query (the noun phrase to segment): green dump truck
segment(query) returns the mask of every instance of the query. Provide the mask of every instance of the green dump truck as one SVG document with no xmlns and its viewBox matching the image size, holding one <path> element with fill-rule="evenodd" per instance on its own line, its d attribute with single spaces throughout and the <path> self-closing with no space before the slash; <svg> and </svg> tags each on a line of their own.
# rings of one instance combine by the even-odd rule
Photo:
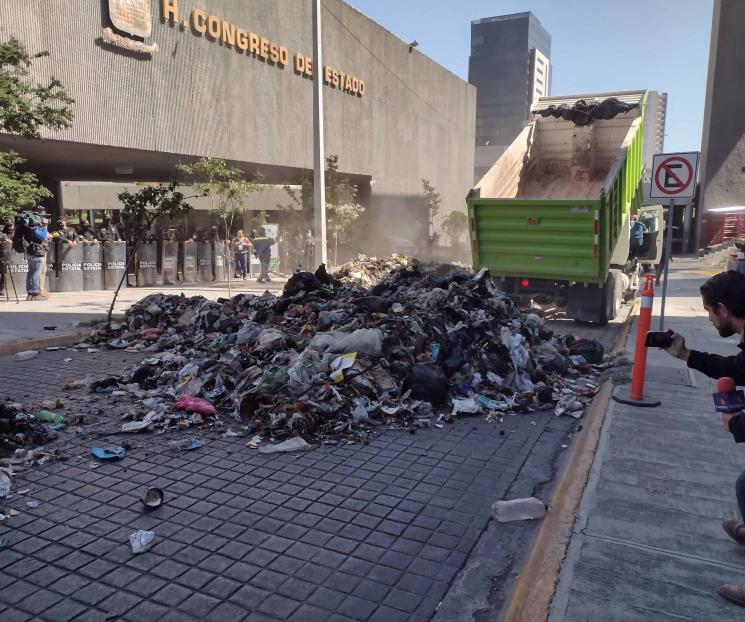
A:
<svg viewBox="0 0 745 622">
<path fill-rule="evenodd" d="M 532 109 L 533 119 L 478 183 L 467 198 L 473 263 L 476 268 L 487 267 L 508 293 L 540 303 L 552 303 L 566 307 L 567 316 L 579 321 L 606 323 L 616 316 L 624 299 L 632 298 L 639 287 L 641 265 L 658 263 L 662 252 L 663 214 L 661 206 L 642 207 L 642 148 L 648 91 L 625 92 L 538 98 Z M 594 109 L 600 118 L 592 118 L 586 111 Z M 632 227 L 639 236 L 631 240 Z M 643 231 L 643 243 L 637 243 Z"/>
</svg>

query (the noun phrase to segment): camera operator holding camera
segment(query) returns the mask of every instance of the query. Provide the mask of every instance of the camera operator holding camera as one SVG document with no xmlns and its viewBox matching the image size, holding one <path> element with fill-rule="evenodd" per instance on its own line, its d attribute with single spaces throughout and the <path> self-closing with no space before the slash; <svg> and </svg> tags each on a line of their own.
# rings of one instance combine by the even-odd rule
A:
<svg viewBox="0 0 745 622">
<path fill-rule="evenodd" d="M 18 252 L 25 252 L 27 257 L 28 269 L 26 284 L 28 301 L 36 301 L 49 297 L 42 290 L 41 280 L 46 261 L 46 255 L 49 249 L 47 224 L 46 217 L 41 213 L 24 212 L 17 215 L 16 220 L 16 228 L 13 240 L 13 248 Z"/>
</svg>

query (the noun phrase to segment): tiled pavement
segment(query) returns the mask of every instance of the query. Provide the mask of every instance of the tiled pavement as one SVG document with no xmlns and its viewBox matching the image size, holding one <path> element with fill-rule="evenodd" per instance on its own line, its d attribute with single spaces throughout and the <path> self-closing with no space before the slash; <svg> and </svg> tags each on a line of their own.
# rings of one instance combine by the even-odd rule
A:
<svg viewBox="0 0 745 622">
<path fill-rule="evenodd" d="M 317 449 L 305 454 L 261 455 L 245 447 L 245 439 L 207 435 L 207 444 L 196 451 L 178 454 L 168 449 L 169 436 L 136 436 L 137 447 L 121 462 L 90 469 L 89 447 L 102 442 L 94 436 L 64 433 L 67 461 L 38 467 L 14 479 L 14 489 L 29 487 L 31 492 L 8 503 L 21 512 L 0 525 L 12 544 L 0 553 L 0 620 L 130 620 L 219 620 L 380 621 L 429 620 L 487 524 L 490 503 L 504 494 L 548 425 L 571 425 L 546 413 L 509 417 L 501 427 L 485 423 L 482 418 L 464 419 L 443 428 L 411 433 L 387 430 L 370 443 Z M 112 374 L 134 357 L 118 353 L 76 354 L 69 366 L 60 362 L 69 353 L 47 353 L 26 364 L 0 358 L 1 391 L 19 399 L 35 390 L 42 375 L 55 389 L 71 375 L 104 370 Z M 132 555 L 127 538 L 137 529 L 151 529 L 157 534 L 154 546 L 146 554 Z M 139 499 L 148 484 L 165 489 L 166 505 L 145 515 Z M 37 508 L 27 508 L 27 500 L 41 501 Z"/>
</svg>

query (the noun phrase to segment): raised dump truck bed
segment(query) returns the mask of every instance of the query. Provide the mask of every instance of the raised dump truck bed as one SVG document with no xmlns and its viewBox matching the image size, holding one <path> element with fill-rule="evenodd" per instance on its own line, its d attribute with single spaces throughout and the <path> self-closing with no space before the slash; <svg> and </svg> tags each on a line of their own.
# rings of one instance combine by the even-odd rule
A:
<svg viewBox="0 0 745 622">
<path fill-rule="evenodd" d="M 533 110 L 534 120 L 526 127 L 470 193 L 468 199 L 473 260 L 476 267 L 488 267 L 494 276 L 503 278 L 506 287 L 514 293 L 552 293 L 567 302 L 568 312 L 576 318 L 604 322 L 615 316 L 622 298 L 638 285 L 638 262 L 629 257 L 630 214 L 640 212 L 642 195 L 642 144 L 647 91 L 539 98 Z M 595 119 L 587 125 L 578 125 L 576 105 L 579 100 L 590 102 L 610 101 L 606 108 L 629 108 L 608 119 Z M 658 211 L 639 213 L 644 219 L 657 247 Z M 552 107 L 574 120 L 538 114 Z M 645 257 L 650 256 L 652 237 L 647 237 Z"/>
</svg>

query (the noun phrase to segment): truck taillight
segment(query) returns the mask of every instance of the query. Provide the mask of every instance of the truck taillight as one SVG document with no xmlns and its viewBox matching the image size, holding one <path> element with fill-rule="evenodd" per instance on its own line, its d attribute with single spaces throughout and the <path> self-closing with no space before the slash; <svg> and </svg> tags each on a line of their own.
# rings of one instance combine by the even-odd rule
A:
<svg viewBox="0 0 745 622">
<path fill-rule="evenodd" d="M 525 288 L 529 287 L 530 283 L 528 279 L 522 279 L 521 282 L 521 286 Z"/>
</svg>

